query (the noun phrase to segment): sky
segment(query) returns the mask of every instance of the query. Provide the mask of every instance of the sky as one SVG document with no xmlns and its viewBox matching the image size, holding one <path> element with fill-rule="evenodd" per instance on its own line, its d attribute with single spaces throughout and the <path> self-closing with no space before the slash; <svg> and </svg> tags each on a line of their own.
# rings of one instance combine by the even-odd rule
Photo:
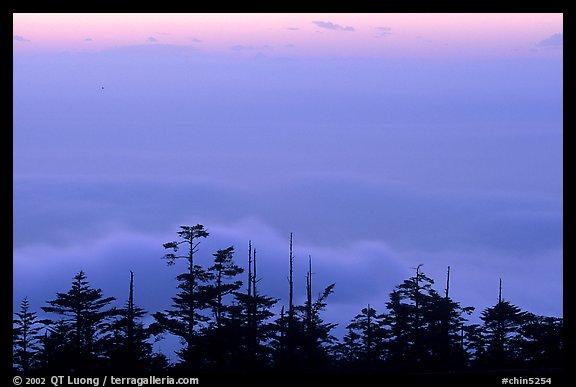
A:
<svg viewBox="0 0 576 387">
<path fill-rule="evenodd" d="M 74 274 L 83 269 L 93 285 L 123 303 L 128 296 L 129 270 L 135 271 L 136 303 L 152 312 L 167 309 L 176 290 L 176 276 L 185 266 L 166 267 L 162 243 L 175 239 L 180 225 L 203 224 L 211 235 L 200 245 L 200 261 L 208 264 L 216 250 L 234 245 L 237 262 L 244 266 L 250 239 L 258 252 L 261 291 L 280 299 L 278 306 L 287 305 L 288 247 L 290 233 L 294 234 L 296 297 L 303 302 L 308 255 L 312 256 L 316 293 L 336 282 L 324 318 L 339 323 L 336 334 L 368 303 L 382 313 L 392 288 L 414 274 L 416 265 L 436 281 L 435 288 L 443 293 L 447 265 L 451 267 L 450 295 L 464 306 L 477 307 L 470 320 L 477 323 L 481 310 L 497 303 L 499 278 L 503 282 L 503 297 L 527 311 L 549 316 L 562 316 L 563 138 L 562 103 L 563 14 L 339 14 L 13 14 L 13 219 L 14 307 L 26 296 L 37 310 L 58 292 L 68 291 Z"/>
</svg>

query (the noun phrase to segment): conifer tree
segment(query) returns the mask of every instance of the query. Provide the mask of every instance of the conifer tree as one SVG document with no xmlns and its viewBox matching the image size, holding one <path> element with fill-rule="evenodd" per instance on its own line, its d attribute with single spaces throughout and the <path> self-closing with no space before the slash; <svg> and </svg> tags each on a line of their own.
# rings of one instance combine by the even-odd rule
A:
<svg viewBox="0 0 576 387">
<path fill-rule="evenodd" d="M 41 327 L 37 318 L 37 313 L 31 312 L 28 298 L 25 296 L 20 305 L 20 311 L 15 314 L 17 318 L 13 320 L 13 364 L 16 369 L 26 374 L 35 367 L 37 362 L 40 348 L 41 337 L 39 333 Z"/>
<path fill-rule="evenodd" d="M 328 349 L 334 343 L 335 339 L 329 332 L 338 325 L 330 323 L 325 323 L 319 314 L 327 307 L 326 300 L 333 291 L 335 284 L 332 284 L 325 288 L 323 292 L 319 294 L 317 299 L 314 301 L 312 295 L 313 291 L 312 276 L 312 263 L 311 256 L 309 256 L 309 268 L 306 279 L 306 286 L 307 298 L 305 304 L 296 308 L 300 314 L 301 328 L 301 336 L 298 341 L 301 346 L 300 350 L 302 354 L 302 358 L 305 368 L 317 370 L 328 364 Z"/>
<path fill-rule="evenodd" d="M 83 271 L 81 271 L 74 278 L 71 289 L 66 293 L 57 293 L 56 299 L 46 302 L 50 305 L 42 308 L 44 312 L 56 314 L 62 316 L 56 329 L 51 332 L 56 337 L 65 335 L 66 351 L 69 356 L 69 367 L 71 372 L 80 372 L 93 371 L 101 367 L 106 362 L 105 353 L 105 335 L 109 333 L 109 322 L 117 313 L 117 309 L 107 307 L 116 298 L 112 297 L 103 297 L 102 290 L 91 288 Z M 48 321 L 50 325 L 55 322 Z"/>
<path fill-rule="evenodd" d="M 237 312 L 241 315 L 240 322 L 240 326 L 243 337 L 241 341 L 241 352 L 242 359 L 239 363 L 246 370 L 252 372 L 265 369 L 270 366 L 271 351 L 269 345 L 270 341 L 274 335 L 275 327 L 269 320 L 274 315 L 270 309 L 277 303 L 276 299 L 265 295 L 259 291 L 258 286 L 259 281 L 257 267 L 257 253 L 250 240 L 249 244 L 248 265 L 248 284 L 246 293 L 238 292 L 234 292 L 237 308 Z"/>
<path fill-rule="evenodd" d="M 432 287 L 435 282 L 420 270 L 421 264 L 416 269 L 416 275 L 398 285 L 390 295 L 390 301 L 386 304 L 389 311 L 385 318 L 386 323 L 390 328 L 391 337 L 389 347 L 390 361 L 400 367 L 406 367 L 414 369 L 439 368 L 457 368 L 465 366 L 466 356 L 462 350 L 461 339 L 461 327 L 465 319 L 462 315 L 471 313 L 472 308 L 464 308 L 449 298 L 447 285 L 445 296 L 441 297 Z"/>
<path fill-rule="evenodd" d="M 524 365 L 539 368 L 559 368 L 563 366 L 563 347 L 562 343 L 563 331 L 563 318 L 541 316 L 530 313 L 526 313 L 520 329 L 522 339 L 519 345 L 521 358 Z"/>
<path fill-rule="evenodd" d="M 211 272 L 214 279 L 214 284 L 205 288 L 212 292 L 212 299 L 210 303 L 213 311 L 216 327 L 219 328 L 223 326 L 229 310 L 223 301 L 226 296 L 231 294 L 238 290 L 242 285 L 242 281 L 234 279 L 245 270 L 237 265 L 233 262 L 234 247 L 231 246 L 226 249 L 218 250 L 214 255 L 214 264 L 208 270 Z"/>
<path fill-rule="evenodd" d="M 151 330 L 145 327 L 142 321 L 147 312 L 135 304 L 134 289 L 134 273 L 130 270 L 130 277 L 129 296 L 127 302 L 123 308 L 118 309 L 118 318 L 110 326 L 111 333 L 108 344 L 111 369 L 116 373 L 120 372 L 130 376 L 136 373 L 142 373 L 156 371 L 161 371 L 166 362 L 164 355 L 153 353 L 152 345 L 149 341 L 153 333 Z"/>
<path fill-rule="evenodd" d="M 347 327 L 348 332 L 344 338 L 343 348 L 344 361 L 348 362 L 351 367 L 358 370 L 374 370 L 383 366 L 386 359 L 386 341 L 388 337 L 388 333 L 384 326 L 384 315 L 379 314 L 372 308 L 368 304 L 367 308 L 363 308 L 359 314 L 355 316 Z"/>
<path fill-rule="evenodd" d="M 234 249 L 231 245 L 229 248 L 218 250 L 214 255 L 213 265 L 208 270 L 211 275 L 212 281 L 200 288 L 207 295 L 208 303 L 212 310 L 213 320 L 202 330 L 203 336 L 202 341 L 204 358 L 202 362 L 205 368 L 218 369 L 230 369 L 238 347 L 238 337 L 237 324 L 233 323 L 235 308 L 225 300 L 242 286 L 242 281 L 235 278 L 245 270 L 236 265 L 233 259 Z"/>
<path fill-rule="evenodd" d="M 162 247 L 174 251 L 163 256 L 169 266 L 175 265 L 176 260 L 182 259 L 187 262 L 187 270 L 176 277 L 179 283 L 177 288 L 181 291 L 173 299 L 173 308 L 164 312 L 158 312 L 153 315 L 157 322 L 154 327 L 168 332 L 182 339 L 183 348 L 177 352 L 185 368 L 200 367 L 201 356 L 200 351 L 201 346 L 199 342 L 198 329 L 199 324 L 207 322 L 209 318 L 201 312 L 209 307 L 211 295 L 204 290 L 203 286 L 213 279 L 213 275 L 205 270 L 202 266 L 195 263 L 195 258 L 201 238 L 206 238 L 209 234 L 200 223 L 194 226 L 180 226 L 181 230 L 177 233 L 181 240 L 164 243 Z M 186 249 L 184 255 L 176 255 L 182 244 Z"/>
<path fill-rule="evenodd" d="M 483 366 L 490 368 L 499 368 L 508 367 L 518 362 L 518 348 L 515 344 L 520 334 L 520 329 L 526 318 L 526 312 L 524 312 L 518 307 L 503 299 L 502 294 L 502 282 L 500 279 L 500 288 L 499 292 L 498 303 L 492 307 L 484 309 L 481 314 L 481 318 L 486 339 L 486 350 L 480 361 Z"/>
</svg>

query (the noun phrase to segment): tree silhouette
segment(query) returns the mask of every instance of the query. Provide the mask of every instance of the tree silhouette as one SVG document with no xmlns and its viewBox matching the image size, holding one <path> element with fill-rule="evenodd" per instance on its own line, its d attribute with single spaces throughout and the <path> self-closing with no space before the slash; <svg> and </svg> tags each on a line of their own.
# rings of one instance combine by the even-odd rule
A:
<svg viewBox="0 0 576 387">
<path fill-rule="evenodd" d="M 233 262 L 234 248 L 231 246 L 226 249 L 219 250 L 213 255 L 214 259 L 213 264 L 208 270 L 211 275 L 212 282 L 202 286 L 201 290 L 206 296 L 208 304 L 212 311 L 213 318 L 203 330 L 203 336 L 201 341 L 203 357 L 202 362 L 204 369 L 229 369 L 238 347 L 238 334 L 237 327 L 231 323 L 231 315 L 234 311 L 233 307 L 224 302 L 226 297 L 231 295 L 242 286 L 242 281 L 234 279 L 245 270 Z"/>
<path fill-rule="evenodd" d="M 426 342 L 429 347 L 431 358 L 431 366 L 435 369 L 439 370 L 446 369 L 456 369 L 465 367 L 468 362 L 467 355 L 463 348 L 462 339 L 462 330 L 463 324 L 467 321 L 464 315 L 470 315 L 474 309 L 473 307 L 461 307 L 459 303 L 452 300 L 449 296 L 449 285 L 450 267 L 448 267 L 447 276 L 447 280 L 444 297 L 440 297 L 437 293 L 430 293 L 425 317 L 426 323 Z"/>
<path fill-rule="evenodd" d="M 40 345 L 41 337 L 39 333 L 41 327 L 37 318 L 37 313 L 31 312 L 28 298 L 25 296 L 20 305 L 20 312 L 14 313 L 18 319 L 13 319 L 13 364 L 16 369 L 26 374 L 33 368 L 38 359 L 38 353 L 40 349 Z"/>
<path fill-rule="evenodd" d="M 127 302 L 120 308 L 112 307 L 113 297 L 104 297 L 101 289 L 92 289 L 83 270 L 75 276 L 68 293 L 59 293 L 41 309 L 59 318 L 42 320 L 32 311 L 27 298 L 23 299 L 13 321 L 13 370 L 24 373 L 75 374 L 81 375 L 102 372 L 127 375 L 200 372 L 250 374 L 264 372 L 288 373 L 349 372 L 385 373 L 390 372 L 451 372 L 457 370 L 486 370 L 521 368 L 552 370 L 563 367 L 563 319 L 529 313 L 503 299 L 501 280 L 497 304 L 482 311 L 480 317 L 482 324 L 467 324 L 466 316 L 475 308 L 462 306 L 450 297 L 450 266 L 447 272 L 443 296 L 434 289 L 434 281 L 422 272 L 422 264 L 415 267 L 415 275 L 395 286 L 385 303 L 386 309 L 381 315 L 369 304 L 346 325 L 347 332 L 341 342 L 331 335 L 336 324 L 325 322 L 322 315 L 336 284 L 328 286 L 314 298 L 314 287 L 317 282 L 309 255 L 306 279 L 306 297 L 301 305 L 294 298 L 294 258 L 292 233 L 289 248 L 288 302 L 276 315 L 272 309 L 279 300 L 265 295 L 260 284 L 257 250 L 248 242 L 247 276 L 245 284 L 239 277 L 245 270 L 234 262 L 234 247 L 216 250 L 212 261 L 201 265 L 197 260 L 198 244 L 209 235 L 202 225 L 192 226 L 181 226 L 178 241 L 164 243 L 164 248 L 172 251 L 163 256 L 171 266 L 181 259 L 187 262 L 187 270 L 177 275 L 177 293 L 169 310 L 154 313 L 155 322 L 145 327 L 146 312 L 135 304 L 134 275 L 131 271 Z M 177 353 L 181 361 L 173 367 L 164 355 L 153 353 L 152 337 L 164 333 L 180 338 L 182 346 Z M 176 255 L 182 247 L 184 255 Z"/>
<path fill-rule="evenodd" d="M 329 295 L 333 293 L 334 283 L 328 286 L 320 293 L 314 302 L 312 295 L 313 290 L 312 281 L 312 259 L 309 255 L 309 268 L 306 279 L 306 286 L 307 298 L 305 304 L 297 308 L 301 316 L 301 320 L 303 323 L 302 346 L 303 358 L 306 370 L 316 370 L 320 369 L 328 364 L 328 348 L 334 343 L 335 339 L 329 332 L 337 326 L 337 324 L 329 323 L 325 323 L 319 314 L 327 307 L 326 300 Z"/>
<path fill-rule="evenodd" d="M 504 301 L 502 297 L 502 282 L 500 279 L 500 286 L 498 302 L 495 306 L 486 309 L 482 312 L 480 317 L 483 322 L 483 327 L 486 337 L 486 350 L 480 361 L 481 364 L 490 368 L 504 368 L 516 364 L 518 359 L 517 346 L 513 344 L 518 341 L 520 333 L 520 329 L 526 318 L 526 313 L 516 306 L 507 301 Z"/>
<path fill-rule="evenodd" d="M 236 265 L 233 260 L 234 248 L 231 246 L 226 249 L 218 250 L 214 255 L 214 264 L 207 270 L 213 274 L 214 279 L 214 283 L 211 287 L 207 287 L 208 291 L 212 293 L 210 305 L 213 311 L 216 327 L 221 328 L 228 313 L 228 308 L 223 302 L 224 297 L 231 294 L 239 289 L 243 285 L 241 280 L 232 281 L 235 277 L 242 273 L 244 269 Z"/>
<path fill-rule="evenodd" d="M 449 280 L 443 298 L 431 287 L 435 282 L 420 270 L 421 264 L 416 269 L 416 275 L 398 285 L 390 295 L 390 300 L 386 305 L 389 311 L 384 318 L 385 324 L 389 326 L 391 337 L 388 346 L 389 351 L 390 363 L 400 368 L 423 369 L 441 369 L 460 368 L 465 366 L 467 362 L 466 357 L 462 344 L 462 325 L 466 320 L 462 315 L 471 313 L 474 308 L 468 307 L 464 308 L 448 296 Z"/>
<path fill-rule="evenodd" d="M 63 339 L 67 346 L 66 350 L 69 355 L 69 367 L 71 372 L 87 372 L 92 371 L 105 361 L 104 346 L 104 335 L 109 333 L 109 320 L 118 314 L 116 309 L 107 307 L 116 298 L 112 297 L 103 298 L 102 289 L 95 289 L 91 288 L 83 271 L 80 271 L 74 278 L 71 289 L 66 293 L 57 293 L 56 299 L 46 302 L 51 306 L 41 307 L 46 312 L 63 316 L 58 322 L 56 329 L 52 330 L 53 338 Z M 55 322 L 47 321 L 51 325 Z"/>
<path fill-rule="evenodd" d="M 135 305 L 134 298 L 134 273 L 130 270 L 130 278 L 129 295 L 128 300 L 123 308 L 118 309 L 118 318 L 110 324 L 110 329 L 111 333 L 107 344 L 111 370 L 117 374 L 122 373 L 128 375 L 139 374 L 161 370 L 167 363 L 164 355 L 154 354 L 152 345 L 149 341 L 154 332 L 144 326 L 142 320 L 147 312 L 143 309 Z"/>
<path fill-rule="evenodd" d="M 182 273 L 176 277 L 179 282 L 178 288 L 180 292 L 173 298 L 173 309 L 155 313 L 154 316 L 160 329 L 165 330 L 182 339 L 184 346 L 178 353 L 183 362 L 185 367 L 191 367 L 199 364 L 200 359 L 199 346 L 197 342 L 197 325 L 201 322 L 207 322 L 209 318 L 199 312 L 209 307 L 210 295 L 203 291 L 202 285 L 213 279 L 213 275 L 194 262 L 194 255 L 198 252 L 199 238 L 205 238 L 209 235 L 202 225 L 198 224 L 194 226 L 180 226 L 181 230 L 177 233 L 181 240 L 164 243 L 162 247 L 174 251 L 164 256 L 170 266 L 175 264 L 175 260 L 182 259 L 187 261 L 188 267 L 186 272 Z M 180 245 L 185 245 L 187 250 L 185 255 L 178 255 L 174 254 L 180 249 Z"/>
<path fill-rule="evenodd" d="M 240 350 L 241 359 L 237 364 L 245 371 L 253 372 L 265 369 L 270 366 L 271 348 L 268 344 L 275 332 L 275 327 L 269 320 L 274 315 L 270 309 L 276 304 L 277 300 L 273 298 L 260 293 L 258 289 L 257 260 L 256 249 L 252 249 L 252 243 L 249 241 L 248 266 L 248 284 L 246 293 L 238 292 L 234 293 L 236 303 L 235 306 L 235 320 L 239 324 L 242 335 Z"/>
<path fill-rule="evenodd" d="M 50 324 L 46 326 L 45 335 L 41 338 L 42 347 L 38 357 L 38 369 L 43 372 L 47 373 L 51 372 L 64 373 L 70 372 L 71 366 L 73 364 L 76 352 L 70 341 L 69 326 L 62 320 L 53 322 L 45 321 Z"/>
<path fill-rule="evenodd" d="M 341 347 L 343 361 L 349 364 L 353 369 L 363 371 L 373 371 L 384 366 L 384 362 L 387 358 L 387 354 L 386 341 L 389 337 L 389 333 L 384 326 L 384 316 L 368 305 L 367 308 L 363 308 L 359 314 L 355 316 L 347 327 L 347 333 L 344 338 Z"/>
<path fill-rule="evenodd" d="M 403 302 L 403 296 L 396 287 L 389 295 L 389 300 L 386 305 L 388 311 L 384 316 L 384 323 L 389 327 L 390 341 L 388 344 L 388 362 L 394 369 L 401 370 L 410 368 L 412 360 L 409 355 L 409 350 L 412 343 L 412 336 L 411 332 L 412 328 L 412 305 Z"/>
<path fill-rule="evenodd" d="M 539 316 L 532 313 L 525 313 L 523 321 L 520 330 L 522 337 L 522 341 L 520 344 L 520 357 L 526 365 L 531 367 L 550 368 L 558 367 L 562 366 L 563 351 L 562 338 L 563 319 L 552 317 Z"/>
</svg>

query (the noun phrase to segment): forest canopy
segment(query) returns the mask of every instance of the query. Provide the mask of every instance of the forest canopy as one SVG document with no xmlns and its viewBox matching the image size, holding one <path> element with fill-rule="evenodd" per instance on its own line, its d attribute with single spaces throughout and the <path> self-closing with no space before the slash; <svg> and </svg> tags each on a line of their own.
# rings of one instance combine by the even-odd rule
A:
<svg viewBox="0 0 576 387">
<path fill-rule="evenodd" d="M 293 279 L 293 239 L 291 233 L 287 253 L 288 279 L 287 298 L 283 300 L 267 296 L 259 284 L 257 248 L 248 240 L 247 256 L 240 258 L 234 246 L 228 246 L 213 252 L 200 252 L 200 243 L 210 235 L 202 224 L 192 226 L 181 226 L 176 239 L 163 244 L 166 254 L 161 258 L 179 271 L 175 293 L 169 309 L 151 312 L 140 308 L 134 300 L 134 283 L 137 279 L 137 268 L 130 274 L 125 301 L 107 297 L 102 289 L 93 288 L 83 270 L 76 274 L 67 292 L 59 292 L 42 307 L 43 319 L 31 308 L 28 298 L 23 299 L 13 321 L 13 370 L 24 374 L 49 373 L 87 374 L 110 372 L 130 374 L 203 373 L 370 373 L 475 371 L 505 369 L 553 370 L 563 368 L 563 318 L 536 315 L 522 309 L 503 298 L 501 281 L 497 303 L 481 311 L 481 323 L 473 324 L 467 320 L 475 307 L 461 305 L 450 292 L 450 268 L 448 266 L 444 289 L 440 293 L 434 287 L 435 281 L 424 273 L 422 265 L 415 267 L 413 276 L 396 285 L 381 305 L 358 305 L 358 314 L 351 319 L 342 338 L 335 337 L 333 331 L 337 324 L 325 320 L 324 313 L 331 296 L 339 287 L 334 283 L 320 290 L 315 287 L 312 256 L 307 258 L 308 270 L 305 283 L 306 298 L 303 304 L 294 304 L 294 286 L 302 286 Z M 181 344 L 175 362 L 169 362 L 166 354 L 155 351 L 153 344 L 167 335 L 176 336 Z"/>
</svg>

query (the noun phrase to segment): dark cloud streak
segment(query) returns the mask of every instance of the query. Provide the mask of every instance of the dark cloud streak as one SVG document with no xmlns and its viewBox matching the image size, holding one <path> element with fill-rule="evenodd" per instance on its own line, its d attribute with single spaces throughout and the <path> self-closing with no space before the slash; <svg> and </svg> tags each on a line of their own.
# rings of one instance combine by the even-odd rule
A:
<svg viewBox="0 0 576 387">
<path fill-rule="evenodd" d="M 29 42 L 32 41 L 28 39 L 23 36 L 19 35 L 14 35 L 13 37 L 13 41 L 20 42 Z"/>
<path fill-rule="evenodd" d="M 355 31 L 355 28 L 351 26 L 344 26 L 342 25 L 324 21 L 313 21 L 313 24 L 320 28 L 334 31 L 349 32 Z"/>
<path fill-rule="evenodd" d="M 542 48 L 562 48 L 563 46 L 563 34 L 561 33 L 556 33 L 545 39 L 537 43 L 536 46 Z"/>
</svg>

